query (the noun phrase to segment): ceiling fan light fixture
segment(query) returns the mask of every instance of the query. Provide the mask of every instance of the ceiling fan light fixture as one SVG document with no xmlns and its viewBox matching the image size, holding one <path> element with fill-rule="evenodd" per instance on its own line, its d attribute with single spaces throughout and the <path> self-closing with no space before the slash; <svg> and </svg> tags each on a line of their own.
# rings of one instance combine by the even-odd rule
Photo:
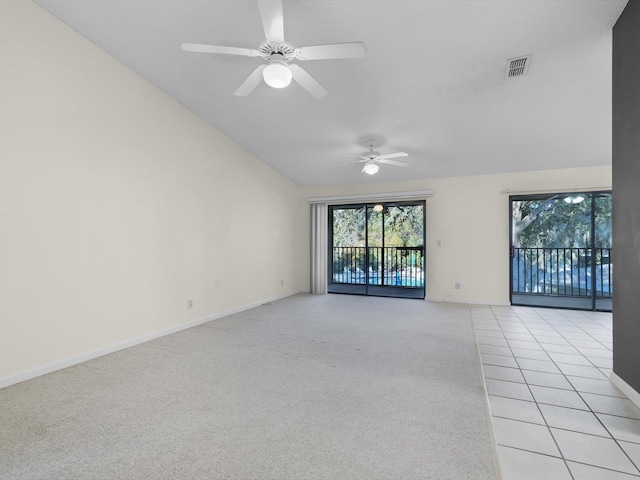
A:
<svg viewBox="0 0 640 480">
<path fill-rule="evenodd" d="M 273 88 L 285 88 L 291 83 L 292 77 L 292 73 L 290 69 L 283 59 L 281 54 L 273 54 L 270 64 L 263 69 L 263 79 L 267 85 Z"/>
<path fill-rule="evenodd" d="M 379 171 L 379 167 L 376 163 L 372 162 L 369 162 L 364 166 L 363 171 L 366 173 L 370 175 L 374 175 L 375 174 Z"/>
<path fill-rule="evenodd" d="M 569 204 L 578 204 L 584 201 L 585 197 L 581 195 L 572 196 L 570 195 L 566 197 L 565 196 L 564 201 Z"/>
</svg>

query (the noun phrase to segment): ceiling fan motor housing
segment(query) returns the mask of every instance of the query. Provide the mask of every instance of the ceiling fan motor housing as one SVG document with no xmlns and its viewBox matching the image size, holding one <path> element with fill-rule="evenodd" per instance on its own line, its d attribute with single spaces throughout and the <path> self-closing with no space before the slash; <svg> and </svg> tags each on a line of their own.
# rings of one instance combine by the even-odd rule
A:
<svg viewBox="0 0 640 480">
<path fill-rule="evenodd" d="M 295 58 L 295 48 L 290 44 L 286 42 L 275 42 L 268 40 L 266 40 L 259 45 L 258 50 L 259 55 L 266 60 L 271 60 L 272 56 L 275 54 L 281 55 L 284 62 L 288 62 Z"/>
</svg>

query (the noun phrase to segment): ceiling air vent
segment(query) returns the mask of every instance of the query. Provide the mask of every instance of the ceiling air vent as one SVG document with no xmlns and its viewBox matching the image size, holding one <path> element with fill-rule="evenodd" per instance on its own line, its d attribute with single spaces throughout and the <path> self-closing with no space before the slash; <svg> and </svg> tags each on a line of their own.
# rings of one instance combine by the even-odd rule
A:
<svg viewBox="0 0 640 480">
<path fill-rule="evenodd" d="M 531 63 L 531 59 L 532 55 L 524 56 L 508 60 L 507 65 L 506 74 L 506 78 L 522 76 L 527 74 Z"/>
</svg>

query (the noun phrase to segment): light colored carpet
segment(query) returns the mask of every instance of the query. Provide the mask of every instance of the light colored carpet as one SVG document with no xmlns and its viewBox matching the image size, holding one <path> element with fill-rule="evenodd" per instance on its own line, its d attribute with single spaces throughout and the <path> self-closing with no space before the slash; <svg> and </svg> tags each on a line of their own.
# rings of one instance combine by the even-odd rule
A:
<svg viewBox="0 0 640 480">
<path fill-rule="evenodd" d="M 0 479 L 334 479 L 496 479 L 481 372 L 467 306 L 413 300 L 333 295 L 319 296 L 299 295 L 153 341 L 0 390 Z"/>
</svg>

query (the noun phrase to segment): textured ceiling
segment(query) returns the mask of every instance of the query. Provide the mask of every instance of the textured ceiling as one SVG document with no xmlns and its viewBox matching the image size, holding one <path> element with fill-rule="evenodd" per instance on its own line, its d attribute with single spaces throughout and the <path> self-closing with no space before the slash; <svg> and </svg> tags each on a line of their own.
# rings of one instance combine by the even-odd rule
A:
<svg viewBox="0 0 640 480">
<path fill-rule="evenodd" d="M 315 1 L 284 1 L 285 40 L 296 46 L 363 41 L 369 50 L 365 59 L 308 61 L 300 64 L 331 93 L 318 101 L 296 84 L 278 91 L 262 84 L 247 98 L 232 94 L 262 60 L 258 58 L 186 53 L 178 48 L 183 41 L 254 48 L 265 38 L 256 1 L 243 0 L 35 0 L 40 5 L 296 183 L 305 186 L 386 182 L 410 179 L 610 164 L 611 158 L 611 29 L 628 0 L 595 0 Z M 380 153 L 403 151 L 409 153 L 407 169 L 384 165 L 376 176 L 360 173 L 361 165 L 337 166 L 366 151 L 364 140 L 372 136 L 380 139 Z M 507 59 L 532 54 L 532 64 L 527 76 L 505 79 Z"/>
</svg>

